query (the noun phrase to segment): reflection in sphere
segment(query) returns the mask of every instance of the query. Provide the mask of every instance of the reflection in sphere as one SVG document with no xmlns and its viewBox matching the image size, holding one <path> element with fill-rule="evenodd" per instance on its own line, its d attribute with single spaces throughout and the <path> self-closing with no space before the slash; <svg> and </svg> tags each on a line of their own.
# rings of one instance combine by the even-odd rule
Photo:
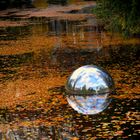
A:
<svg viewBox="0 0 140 140">
<path fill-rule="evenodd" d="M 96 114 L 103 111 L 109 104 L 111 100 L 110 97 L 109 99 L 110 94 L 114 92 L 114 83 L 110 75 L 104 70 L 94 65 L 87 65 L 79 68 L 72 73 L 67 82 L 65 87 L 66 89 L 66 97 L 68 102 L 72 108 L 80 113 L 85 114 Z"/>
</svg>

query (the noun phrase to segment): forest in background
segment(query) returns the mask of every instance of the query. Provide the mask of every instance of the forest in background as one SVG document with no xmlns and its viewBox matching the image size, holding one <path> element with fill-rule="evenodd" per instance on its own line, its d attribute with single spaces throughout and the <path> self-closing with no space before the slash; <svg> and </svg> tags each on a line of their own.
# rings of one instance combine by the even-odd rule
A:
<svg viewBox="0 0 140 140">
<path fill-rule="evenodd" d="M 139 13 L 140 1 L 138 0 L 96 0 L 97 3 L 96 8 L 94 8 L 94 12 L 99 20 L 100 23 L 104 25 L 106 31 L 107 30 L 113 32 L 117 32 L 122 33 L 125 37 L 136 36 L 140 36 L 140 11 Z M 0 3 L 0 10 L 3 10 L 9 8 L 29 8 L 34 7 L 34 5 L 33 3 L 37 1 L 38 3 L 43 1 L 48 3 L 55 4 L 62 3 L 60 4 L 64 5 L 68 2 L 70 2 L 70 0 L 1 0 Z"/>
<path fill-rule="evenodd" d="M 140 14 L 139 10 L 140 6 L 140 1 L 138 0 L 97 0 L 97 4 L 95 9 L 94 11 L 96 14 L 101 23 L 102 23 L 105 25 L 105 29 L 114 32 L 119 32 L 123 34 L 123 35 L 127 37 L 132 36 L 139 36 L 140 34 Z"/>
</svg>

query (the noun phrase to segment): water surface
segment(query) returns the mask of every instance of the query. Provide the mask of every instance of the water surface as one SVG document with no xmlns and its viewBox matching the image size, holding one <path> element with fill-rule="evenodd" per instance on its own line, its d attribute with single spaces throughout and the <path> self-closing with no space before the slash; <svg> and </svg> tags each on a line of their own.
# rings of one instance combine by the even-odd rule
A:
<svg viewBox="0 0 140 140">
<path fill-rule="evenodd" d="M 130 44 L 126 43 L 120 43 L 120 38 L 116 37 L 116 42 L 112 43 L 110 39 L 110 34 L 103 32 L 102 27 L 100 26 L 96 26 L 96 19 L 87 17 L 83 20 L 73 20 L 49 18 L 32 18 L 28 19 L 28 24 L 20 26 L 5 27 L 1 27 L 0 38 L 0 98 L 0 139 L 6 139 L 23 140 L 32 139 L 36 140 L 40 139 L 51 140 L 49 139 L 56 140 L 60 139 L 65 140 L 79 139 L 79 140 L 102 139 L 131 139 L 138 138 L 140 134 L 140 112 L 139 95 L 140 91 L 139 86 L 139 78 L 140 74 L 139 70 L 140 66 L 140 59 L 139 55 L 140 49 L 140 45 L 137 43 Z M 111 75 L 115 81 L 117 96 L 113 100 L 109 107 L 104 111 L 96 115 L 83 115 L 76 112 L 69 106 L 64 95 L 64 86 L 67 78 L 72 72 L 74 70 L 83 65 L 87 65 L 88 64 L 92 64 L 100 66 L 107 70 Z"/>
</svg>

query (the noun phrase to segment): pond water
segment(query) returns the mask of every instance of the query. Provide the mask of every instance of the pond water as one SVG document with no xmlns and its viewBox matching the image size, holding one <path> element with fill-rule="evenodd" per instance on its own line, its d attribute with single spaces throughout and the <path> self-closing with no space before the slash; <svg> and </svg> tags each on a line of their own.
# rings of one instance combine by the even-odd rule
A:
<svg viewBox="0 0 140 140">
<path fill-rule="evenodd" d="M 97 25 L 94 17 L 86 16 L 85 20 L 75 20 L 54 18 L 36 17 L 28 19 L 12 18 L 8 19 L 8 21 L 20 22 L 25 21 L 27 24 L 20 26 L 16 26 L 0 27 L 0 98 L 0 139 L 21 140 L 25 140 L 29 139 L 34 140 L 83 140 L 106 139 L 132 139 L 139 138 L 140 134 L 140 95 L 140 90 L 139 86 L 140 82 L 139 78 L 140 74 L 140 59 L 139 55 L 140 51 L 140 43 L 127 43 L 116 35 L 114 43 L 111 39 L 113 37 L 102 30 L 102 27 Z M 79 114 L 69 106 L 65 97 L 65 88 L 64 90 L 65 83 L 68 77 L 74 70 L 83 65 L 87 65 L 88 64 L 93 64 L 102 67 L 108 71 L 114 79 L 116 87 L 116 95 L 107 109 L 96 115 L 85 115 Z M 82 13 L 88 11 L 82 9 Z"/>
<path fill-rule="evenodd" d="M 36 126 L 33 125 L 29 127 L 25 126 L 19 126 L 18 129 L 10 129 L 6 132 L 6 136 L 11 139 L 36 139 L 42 139 L 49 140 L 51 139 L 56 140 L 60 139 L 65 140 L 70 140 L 76 138 L 82 139 L 84 140 L 93 138 L 96 139 L 133 139 L 139 138 L 139 104 L 140 106 L 139 100 L 133 99 L 135 100 L 117 100 L 115 99 L 108 109 L 105 111 L 97 115 L 89 115 L 89 116 L 79 114 L 74 111 L 67 105 L 65 107 L 63 106 L 56 110 L 55 109 L 49 113 L 45 114 L 42 112 L 33 112 L 28 112 L 28 121 L 32 121 L 34 119 L 44 116 L 44 119 L 49 119 L 51 122 L 51 118 L 56 116 L 60 116 L 65 117 L 65 121 L 62 123 L 53 125 L 49 125 L 49 123 L 46 127 L 45 123 L 40 125 Z M 21 117 L 20 114 L 18 114 L 18 117 Z M 2 133 L 1 136 L 2 138 Z"/>
</svg>

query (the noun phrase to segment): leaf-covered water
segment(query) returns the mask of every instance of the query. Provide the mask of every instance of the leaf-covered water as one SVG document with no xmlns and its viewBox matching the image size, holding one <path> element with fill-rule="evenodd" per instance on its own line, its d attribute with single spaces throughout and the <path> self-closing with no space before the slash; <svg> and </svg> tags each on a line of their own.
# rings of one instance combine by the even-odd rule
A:
<svg viewBox="0 0 140 140">
<path fill-rule="evenodd" d="M 111 36 L 111 34 L 102 31 L 102 27 L 96 25 L 95 18 L 85 15 L 84 21 L 83 19 L 76 20 L 71 19 L 43 18 L 41 17 L 37 18 L 17 19 L 12 18 L 12 22 L 14 22 L 14 26 L 1 26 L 0 29 L 0 97 L 0 139 L 11 139 L 25 140 L 29 139 L 64 140 L 79 140 L 110 139 L 134 139 L 139 137 L 140 133 L 139 125 L 140 126 L 139 100 L 140 98 L 140 70 L 140 59 L 139 55 L 140 49 L 140 42 L 139 38 L 127 39 L 123 39 L 118 35 Z M 116 94 L 113 98 L 112 102 L 108 108 L 100 114 L 94 115 L 83 115 L 76 112 L 69 106 L 64 95 L 65 89 L 63 88 L 68 77 L 74 70 L 83 65 L 87 65 L 88 64 L 94 64 L 102 67 L 108 71 L 114 79 L 116 87 Z M 21 26 L 16 26 L 15 22 L 26 23 Z"/>
</svg>

